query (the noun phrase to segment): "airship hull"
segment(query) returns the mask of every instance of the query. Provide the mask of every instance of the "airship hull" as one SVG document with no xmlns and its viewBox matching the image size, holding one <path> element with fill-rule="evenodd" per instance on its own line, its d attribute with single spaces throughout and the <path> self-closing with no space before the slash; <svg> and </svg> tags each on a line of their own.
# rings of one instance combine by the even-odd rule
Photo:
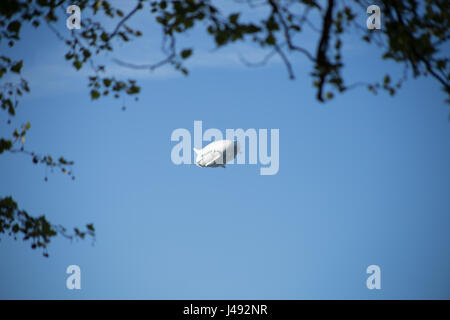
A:
<svg viewBox="0 0 450 320">
<path fill-rule="evenodd" d="M 194 152 L 195 152 L 197 156 L 195 162 L 196 165 L 202 167 L 223 167 L 234 159 L 239 151 L 239 145 L 237 141 L 227 140 L 219 140 L 211 143 L 199 150 L 194 148 Z"/>
</svg>

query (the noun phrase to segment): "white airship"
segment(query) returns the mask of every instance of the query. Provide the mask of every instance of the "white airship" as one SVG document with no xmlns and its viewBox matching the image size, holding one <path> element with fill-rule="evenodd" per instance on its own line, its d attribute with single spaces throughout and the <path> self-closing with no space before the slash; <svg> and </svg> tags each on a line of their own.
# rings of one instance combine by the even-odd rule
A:
<svg viewBox="0 0 450 320">
<path fill-rule="evenodd" d="M 195 162 L 196 165 L 200 167 L 221 167 L 225 168 L 225 164 L 233 160 L 239 151 L 239 144 L 237 141 L 227 140 L 218 140 L 209 144 L 202 149 L 198 149 L 194 148 L 194 152 L 195 152 L 197 156 Z"/>
</svg>

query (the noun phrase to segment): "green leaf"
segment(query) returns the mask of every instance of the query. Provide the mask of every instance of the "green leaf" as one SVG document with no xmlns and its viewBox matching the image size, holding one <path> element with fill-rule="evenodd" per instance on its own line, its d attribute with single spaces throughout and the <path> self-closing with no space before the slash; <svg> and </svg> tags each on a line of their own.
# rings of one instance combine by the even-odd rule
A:
<svg viewBox="0 0 450 320">
<path fill-rule="evenodd" d="M 101 36 L 101 40 L 105 42 L 107 42 L 109 40 L 109 36 L 106 32 L 102 32 Z"/>
<path fill-rule="evenodd" d="M 21 69 L 23 65 L 23 60 L 20 60 L 20 61 L 13 65 L 10 70 L 15 73 L 20 73 Z"/>
<path fill-rule="evenodd" d="M 21 25 L 21 23 L 17 20 L 13 20 L 15 21 L 10 22 L 7 28 L 8 30 L 8 31 L 12 32 L 17 33 L 20 31 Z"/>
<path fill-rule="evenodd" d="M 4 152 L 6 150 L 8 150 L 12 148 L 12 141 L 10 140 L 6 140 L 2 138 L 0 138 L 0 154 Z"/>
<path fill-rule="evenodd" d="M 92 101 L 93 100 L 98 99 L 100 96 L 100 92 L 96 90 L 92 89 L 90 93 Z"/>
<path fill-rule="evenodd" d="M 236 14 L 231 14 L 229 17 L 229 21 L 234 24 L 236 24 L 239 17 L 239 13 L 234 13 Z"/>
<path fill-rule="evenodd" d="M 19 226 L 17 223 L 13 225 L 15 226 L 12 227 L 12 231 L 15 233 L 17 233 L 19 230 Z"/>
<path fill-rule="evenodd" d="M 185 49 L 181 51 L 181 56 L 183 59 L 187 59 L 190 55 L 191 57 L 192 51 L 192 49 Z"/>
<path fill-rule="evenodd" d="M 0 78 L 2 78 L 2 76 L 6 73 L 7 69 L 4 67 L 0 67 Z"/>
<path fill-rule="evenodd" d="M 269 45 L 274 45 L 275 43 L 275 37 L 271 34 L 269 34 L 266 39 L 265 42 Z"/>
<path fill-rule="evenodd" d="M 11 116 L 15 116 L 15 110 L 12 103 L 10 99 L 5 100 L 6 103 L 4 104 L 8 104 L 8 112 Z"/>
<path fill-rule="evenodd" d="M 112 80 L 107 78 L 105 78 L 104 77 L 103 82 L 106 87 L 109 87 L 111 84 Z"/>
<path fill-rule="evenodd" d="M 140 91 L 140 87 L 133 85 L 127 90 L 127 94 L 131 94 L 130 95 L 139 93 Z"/>
<path fill-rule="evenodd" d="M 11 61 L 11 59 L 5 56 L 0 56 L 0 59 L 5 62 L 8 63 L 12 62 Z"/>
<path fill-rule="evenodd" d="M 82 62 L 78 60 L 77 60 L 73 62 L 73 66 L 78 70 L 80 70 L 82 66 Z"/>
<path fill-rule="evenodd" d="M 91 56 L 91 52 L 89 50 L 85 49 L 84 51 L 83 49 L 83 55 L 85 59 L 89 58 Z"/>
</svg>

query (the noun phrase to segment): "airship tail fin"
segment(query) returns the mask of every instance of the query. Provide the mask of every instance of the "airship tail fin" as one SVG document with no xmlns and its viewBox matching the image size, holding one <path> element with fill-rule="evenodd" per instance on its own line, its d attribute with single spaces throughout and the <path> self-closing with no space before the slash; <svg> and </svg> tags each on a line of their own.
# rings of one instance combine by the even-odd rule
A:
<svg viewBox="0 0 450 320">
<path fill-rule="evenodd" d="M 197 154 L 201 153 L 200 152 L 200 150 L 195 148 L 193 148 L 194 152 Z"/>
</svg>

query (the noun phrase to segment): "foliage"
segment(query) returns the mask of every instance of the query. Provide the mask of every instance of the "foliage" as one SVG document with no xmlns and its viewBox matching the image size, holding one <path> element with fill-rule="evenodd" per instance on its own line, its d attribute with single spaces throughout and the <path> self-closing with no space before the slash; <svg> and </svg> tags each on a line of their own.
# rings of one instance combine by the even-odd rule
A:
<svg viewBox="0 0 450 320">
<path fill-rule="evenodd" d="M 86 235 L 94 237 L 95 235 L 95 230 L 93 224 L 86 224 L 86 231 L 81 231 L 76 227 L 71 235 L 63 226 L 57 225 L 53 225 L 46 219 L 44 215 L 35 218 L 31 216 L 24 210 L 19 210 L 16 202 L 10 197 L 5 197 L 0 199 L 0 233 L 4 233 L 14 237 L 16 239 L 19 234 L 23 234 L 23 240 L 31 240 L 31 249 L 42 248 L 44 257 L 48 257 L 47 246 L 52 237 L 56 236 L 58 233 L 69 239 L 84 239 Z"/>
<path fill-rule="evenodd" d="M 195 54 L 194 47 L 177 48 L 177 39 L 193 28 L 203 29 L 218 49 L 237 42 L 251 42 L 266 52 L 266 57 L 258 63 L 247 63 L 251 65 L 263 65 L 274 56 L 279 56 L 283 62 L 291 79 L 295 79 L 293 57 L 298 54 L 311 62 L 312 68 L 311 77 L 316 90 L 316 99 L 321 102 L 331 99 L 338 93 L 363 85 L 376 94 L 381 88 L 394 95 L 410 72 L 415 77 L 430 75 L 439 83 L 448 96 L 450 92 L 450 65 L 444 49 L 448 44 L 450 25 L 450 2 L 446 0 L 388 0 L 380 4 L 382 15 L 382 30 L 367 30 L 366 26 L 357 21 L 356 11 L 365 13 L 367 7 L 373 3 L 362 0 L 328 0 L 324 1 L 308 0 L 233 0 L 237 10 L 229 14 L 222 14 L 217 5 L 218 1 L 206 0 L 135 0 L 133 8 L 127 13 L 113 6 L 110 1 L 89 0 L 1 0 L 0 5 L 0 43 L 13 47 L 21 38 L 23 25 L 30 24 L 37 29 L 46 24 L 67 47 L 65 58 L 77 72 L 88 64 L 94 72 L 88 79 L 89 93 L 92 101 L 111 94 L 116 99 L 126 94 L 137 98 L 141 88 L 134 79 L 122 79 L 106 76 L 106 66 L 97 64 L 95 58 L 113 51 L 115 46 L 127 43 L 143 35 L 142 31 L 131 28 L 128 23 L 137 12 L 144 11 L 160 27 L 163 39 L 162 51 L 165 55 L 164 59 L 144 65 L 140 65 L 115 59 L 116 63 L 126 67 L 153 70 L 164 65 L 170 65 L 187 76 L 189 72 L 184 62 Z M 343 63 L 342 54 L 344 34 L 355 30 L 360 33 L 362 41 L 380 46 L 383 50 L 383 59 L 394 61 L 404 66 L 404 73 L 395 83 L 388 73 L 379 82 L 369 83 L 364 81 L 348 84 L 342 76 Z M 15 115 L 20 97 L 30 91 L 28 83 L 20 74 L 26 64 L 21 58 L 1 55 L 0 62 L 0 99 L 1 107 L 6 113 L 8 125 Z M 50 242 L 50 237 L 62 229 L 54 228 L 43 218 L 32 218 L 24 211 L 20 211 L 12 198 L 5 198 L 0 202 L 1 226 L 12 225 L 11 229 L 4 227 L 0 231 L 12 230 L 21 231 L 27 235 L 26 220 L 35 228 L 36 246 Z M 25 149 L 25 136 L 30 127 L 30 122 L 13 131 L 12 138 L 0 138 L 0 154 L 7 152 L 26 154 L 31 157 L 33 163 L 60 169 L 74 178 L 69 168 L 74 163 L 61 157 L 56 161 L 49 155 L 42 156 Z M 82 11 L 81 29 L 62 33 L 57 30 L 56 25 L 58 21 L 67 19 L 66 7 L 77 4 Z M 301 34 L 312 31 L 318 36 L 315 51 L 302 47 Z M 241 9 L 245 6 L 247 10 L 264 7 L 266 16 L 244 20 Z M 311 16 L 320 16 L 320 26 L 314 26 Z M 109 31 L 105 26 L 108 19 L 115 23 L 115 27 Z M 14 82 L 4 75 L 17 75 L 18 81 Z"/>
</svg>

